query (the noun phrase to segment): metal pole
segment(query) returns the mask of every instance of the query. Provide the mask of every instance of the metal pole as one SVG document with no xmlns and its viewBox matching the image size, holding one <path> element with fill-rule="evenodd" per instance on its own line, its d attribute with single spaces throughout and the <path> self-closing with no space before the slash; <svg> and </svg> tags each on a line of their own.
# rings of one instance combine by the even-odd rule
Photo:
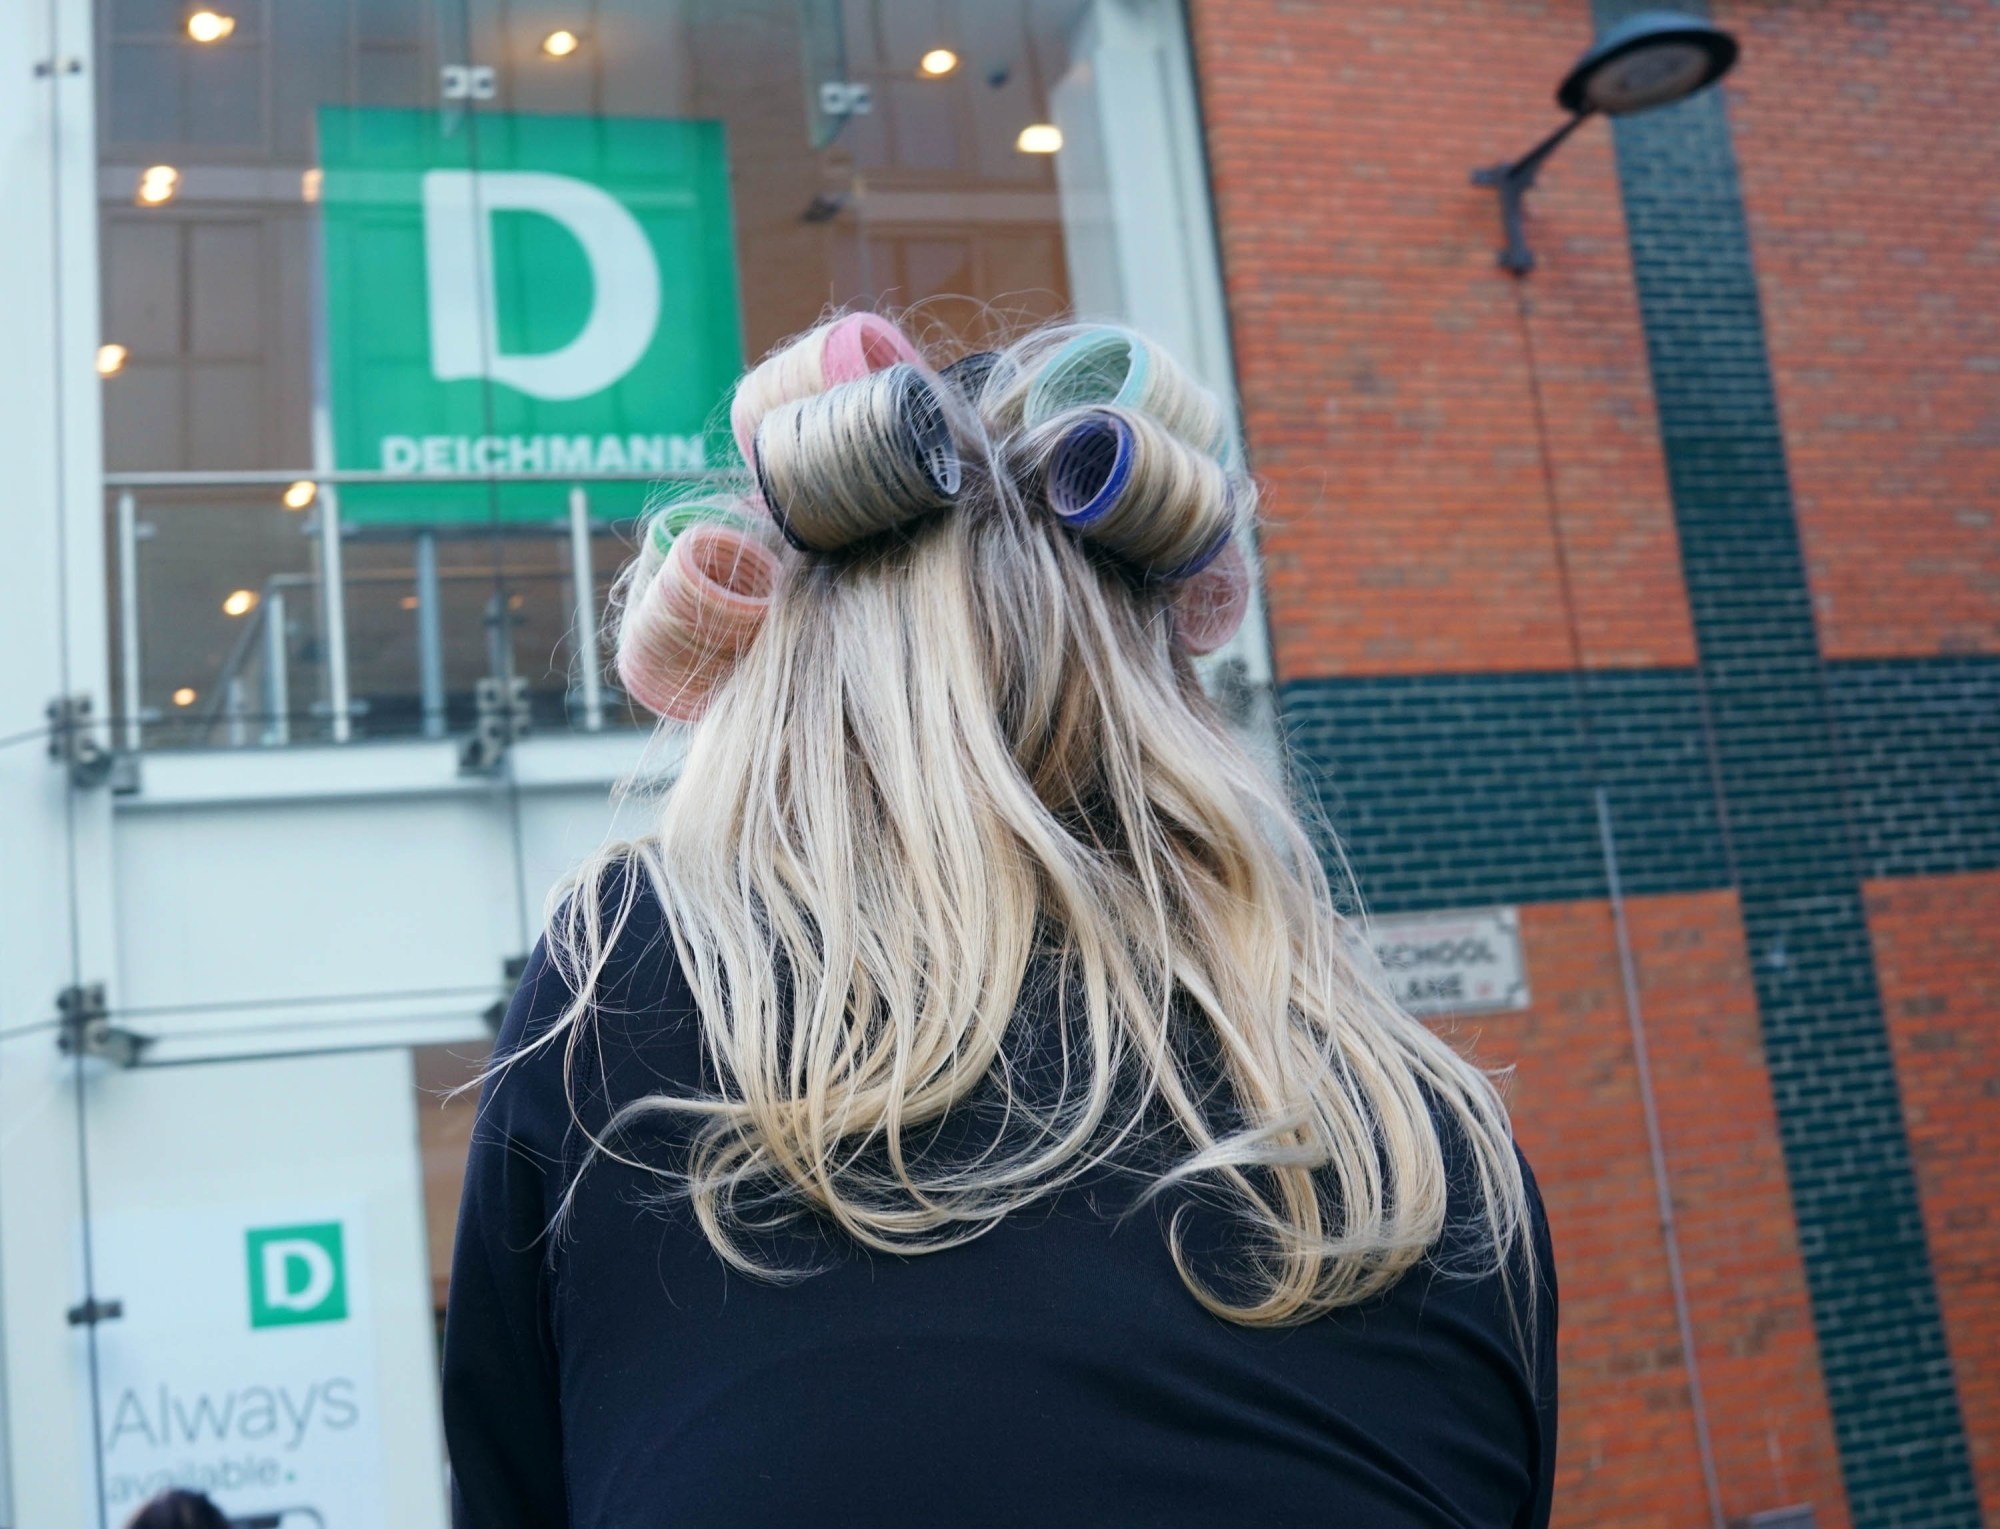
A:
<svg viewBox="0 0 2000 1529">
<path fill-rule="evenodd" d="M 446 730 L 446 701 L 442 644 L 440 583 L 438 574 L 436 536 L 432 530 L 418 532 L 414 548 L 416 596 L 417 651 L 423 737 L 442 738 Z"/>
<path fill-rule="evenodd" d="M 263 706 L 266 714 L 262 741 L 267 745 L 283 745 L 289 742 L 289 696 L 287 615 L 286 598 L 281 590 L 267 590 L 262 605 L 264 627 L 263 680 Z"/>
<path fill-rule="evenodd" d="M 344 743 L 351 738 L 351 724 L 347 637 L 344 598 L 343 552 L 337 490 L 323 486 L 320 491 L 321 579 L 321 603 L 326 642 L 327 684 L 333 742 Z"/>
<path fill-rule="evenodd" d="M 224 713 L 227 724 L 226 742 L 233 747 L 241 747 L 248 743 L 244 682 L 240 674 L 231 674 L 226 682 L 224 698 Z"/>
<path fill-rule="evenodd" d="M 1599 784 L 1594 793 L 1629 1026 L 1673 1302 L 1687 1378 L 1698 1451 L 1712 1529 L 1725 1529 L 1723 1506 L 1694 1341 L 1694 1331 L 1681 1258 L 1667 1162 L 1659 1121 L 1634 959 L 1628 928 L 1607 789 Z"/>
<path fill-rule="evenodd" d="M 137 754 L 142 742 L 139 608 L 137 582 L 137 544 L 136 499 L 130 489 L 120 491 L 117 501 L 117 527 L 119 571 L 119 623 L 121 674 L 122 737 L 125 750 Z"/>
<path fill-rule="evenodd" d="M 574 485 L 569 493 L 569 515 L 571 558 L 583 730 L 590 732 L 601 731 L 605 725 L 594 591 L 592 532 L 587 492 L 582 485 Z"/>
</svg>

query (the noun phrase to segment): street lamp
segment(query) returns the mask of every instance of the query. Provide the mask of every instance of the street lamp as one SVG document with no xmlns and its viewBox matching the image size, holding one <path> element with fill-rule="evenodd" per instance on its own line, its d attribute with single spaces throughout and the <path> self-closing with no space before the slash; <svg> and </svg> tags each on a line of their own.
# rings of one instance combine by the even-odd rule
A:
<svg viewBox="0 0 2000 1529">
<path fill-rule="evenodd" d="M 1473 171 L 1472 183 L 1498 190 L 1506 245 L 1497 258 L 1501 267 L 1524 277 L 1536 263 L 1525 239 L 1522 216 L 1525 194 L 1533 185 L 1540 167 L 1572 132 L 1594 115 L 1624 116 L 1677 102 L 1718 81 L 1736 62 L 1740 48 L 1731 34 L 1703 19 L 1672 12 L 1645 12 L 1609 28 L 1569 71 L 1556 92 L 1556 102 L 1572 116 L 1545 139 L 1515 161 Z"/>
</svg>

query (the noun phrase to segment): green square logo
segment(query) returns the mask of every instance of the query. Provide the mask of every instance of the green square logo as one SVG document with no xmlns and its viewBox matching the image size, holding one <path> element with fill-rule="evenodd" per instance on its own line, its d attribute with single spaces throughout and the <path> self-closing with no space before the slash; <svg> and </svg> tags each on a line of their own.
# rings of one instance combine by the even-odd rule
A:
<svg viewBox="0 0 2000 1529">
<path fill-rule="evenodd" d="M 340 1222 L 251 1229 L 245 1232 L 251 1329 L 345 1320 L 348 1314 L 342 1231 Z"/>
<path fill-rule="evenodd" d="M 476 134 L 437 111 L 331 107 L 319 109 L 326 363 L 335 465 L 411 480 L 342 489 L 342 514 L 354 523 L 563 519 L 567 483 L 506 481 L 536 475 L 648 474 L 727 467 L 735 456 L 721 408 L 742 364 L 733 221 L 723 126 L 720 121 L 480 113 Z M 591 512 L 600 518 L 638 515 L 649 485 L 631 481 L 591 487 Z M 442 475 L 491 477 L 494 483 L 438 484 Z"/>
</svg>

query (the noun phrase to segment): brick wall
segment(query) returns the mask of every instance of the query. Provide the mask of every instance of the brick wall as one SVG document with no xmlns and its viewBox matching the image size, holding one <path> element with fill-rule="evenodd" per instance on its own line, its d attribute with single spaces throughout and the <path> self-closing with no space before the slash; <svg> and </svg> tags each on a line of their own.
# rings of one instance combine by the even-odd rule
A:
<svg viewBox="0 0 2000 1529">
<path fill-rule="evenodd" d="M 1732 84 L 1732 122 L 1821 638 L 1830 658 L 2000 651 L 2000 188 L 2000 7 L 1949 0 L 1886 0 L 1850 5 L 1718 0 L 1717 19 L 1741 32 L 1745 60 Z"/>
<path fill-rule="evenodd" d="M 1469 171 L 1521 151 L 1560 120 L 1548 100 L 1550 74 L 1590 33 L 1587 5 L 1462 0 L 1443 22 L 1426 6 L 1214 0 L 1193 6 L 1192 20 L 1208 112 L 1209 146 L 1246 427 L 1267 492 L 1266 558 L 1278 670 L 1282 676 L 1567 668 L 1575 658 L 1562 594 L 1516 290 L 1493 270 L 1499 231 L 1496 198 L 1468 190 Z M 1583 654 L 1591 665 L 1686 664 L 1693 657 L 1608 140 L 1601 127 L 1577 136 L 1535 196 L 1532 228 L 1548 260 L 1533 286 L 1529 324 L 1544 392 Z M 1300 197 L 1301 167 L 1310 165 L 1311 196 Z"/>
<path fill-rule="evenodd" d="M 1989 1521 L 2000 1522 L 2000 1266 L 2000 1212 L 1993 1188 L 2000 1183 L 2000 967 L 1994 960 L 1994 931 L 2000 928 L 2000 874 L 1876 882 L 1869 887 L 1869 915 L 1923 1199 L 1924 1213 L 1983 1505 Z"/>
<path fill-rule="evenodd" d="M 1556 1521 L 1564 1525 L 1690 1525 L 1703 1521 L 1704 1492 L 1667 1271 L 1610 912 L 1603 902 L 1544 904 L 1524 911 L 1523 938 L 1535 1000 L 1528 1012 L 1461 1021 L 1456 1034 L 1482 1062 L 1517 1066 L 1509 1091 L 1521 1139 L 1544 1189 L 1561 1273 L 1562 1424 Z M 1719 894 L 1634 900 L 1629 906 L 1640 992 L 1724 1506 L 1732 1517 L 1795 1502 L 1814 1502 L 1822 1529 L 1848 1523 L 1811 1321 L 1734 898 Z"/>
<path fill-rule="evenodd" d="M 1525 283 L 1496 272 L 1497 206 L 1466 174 L 1528 147 L 1557 120 L 1548 93 L 1592 32 L 1655 0 L 1456 0 L 1429 8 L 1351 0 L 1190 0 L 1247 438 L 1268 495 L 1269 602 L 1282 706 L 1300 781 L 1342 834 L 1364 900 L 1380 911 L 1522 903 L 1534 1011 L 1473 1026 L 1487 1062 L 1520 1062 L 1515 1119 L 1547 1189 L 1565 1276 L 1563 1524 L 1699 1523 L 1703 1501 L 1608 917 L 1598 798 L 1608 806 L 1626 890 L 1725 1504 L 1731 1514 L 1809 1500 L 1822 1523 L 1954 1529 L 1979 1521 L 1973 1460 L 1989 1485 L 1996 1438 L 1990 1335 L 1969 1292 L 1992 1263 L 1974 1212 L 1989 1161 L 1945 1145 L 1932 1122 L 1975 1107 L 1986 1073 L 1944 1068 L 1899 953 L 1979 940 L 1984 923 L 1942 920 L 1945 893 L 1887 924 L 1879 878 L 2000 872 L 2000 359 L 1992 117 L 2000 10 L 1934 3 L 1862 8 L 1720 0 L 1747 53 L 1728 91 L 1575 135 L 1529 198 L 1529 235 L 1541 262 Z"/>
</svg>

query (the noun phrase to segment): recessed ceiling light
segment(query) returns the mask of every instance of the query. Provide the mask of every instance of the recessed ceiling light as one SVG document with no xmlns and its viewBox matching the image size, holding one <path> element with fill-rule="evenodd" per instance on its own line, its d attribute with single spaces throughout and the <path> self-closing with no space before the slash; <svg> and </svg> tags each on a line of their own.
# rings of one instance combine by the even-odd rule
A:
<svg viewBox="0 0 2000 1529">
<path fill-rule="evenodd" d="M 1031 154 L 1054 154 L 1063 147 L 1063 135 L 1059 127 L 1051 123 L 1034 123 L 1023 128 L 1017 138 L 1016 146 L 1018 151 Z"/>
<path fill-rule="evenodd" d="M 222 603 L 223 612 L 232 617 L 241 617 L 254 608 L 257 602 L 257 595 L 249 589 L 237 589 L 229 594 Z"/>
<path fill-rule="evenodd" d="M 177 194 L 180 175 L 178 169 L 170 165 L 153 165 L 140 172 L 134 199 L 141 205 L 156 206 L 168 202 Z"/>
<path fill-rule="evenodd" d="M 304 510 L 313 503 L 317 493 L 317 483 L 311 480 L 300 480 L 292 483 L 285 490 L 282 496 L 282 503 L 286 509 L 296 511 Z"/>
<path fill-rule="evenodd" d="M 920 73 L 930 77 L 942 77 L 948 75 L 958 66 L 959 56 L 948 48 L 936 48 L 925 53 L 919 63 Z"/>
<path fill-rule="evenodd" d="M 128 358 L 128 350 L 123 344 L 107 343 L 99 347 L 96 356 L 96 370 L 100 376 L 110 377 L 122 370 Z"/>
<path fill-rule="evenodd" d="M 197 692 L 193 687 L 183 686 L 176 689 L 172 694 L 173 703 L 179 707 L 186 707 L 192 705 L 197 698 Z"/>
<path fill-rule="evenodd" d="M 187 19 L 186 28 L 188 36 L 198 43 L 207 44 L 217 42 L 230 36 L 236 28 L 236 19 L 232 16 L 207 9 L 194 11 Z"/>
<path fill-rule="evenodd" d="M 541 43 L 541 50 L 547 55 L 554 58 L 562 58 L 574 54 L 580 47 L 580 39 L 574 32 L 566 29 L 559 29 L 547 35 Z"/>
</svg>

